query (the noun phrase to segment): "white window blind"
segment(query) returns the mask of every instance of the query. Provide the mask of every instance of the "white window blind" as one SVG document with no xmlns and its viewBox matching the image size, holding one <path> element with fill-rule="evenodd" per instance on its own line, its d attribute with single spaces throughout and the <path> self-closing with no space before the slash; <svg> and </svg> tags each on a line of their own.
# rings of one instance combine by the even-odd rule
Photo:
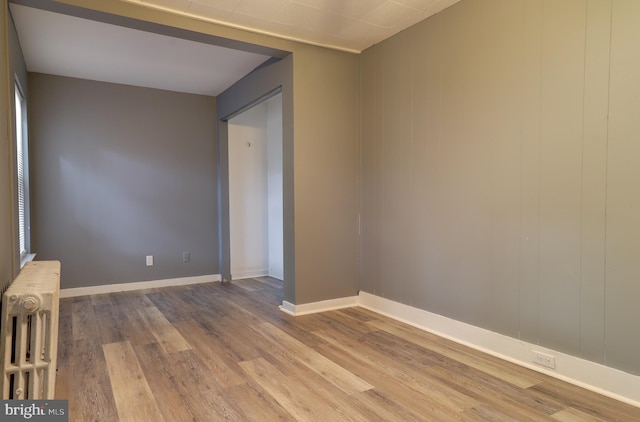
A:
<svg viewBox="0 0 640 422">
<path fill-rule="evenodd" d="M 27 170 L 27 149 L 25 145 L 26 139 L 24 131 L 25 125 L 25 102 L 20 91 L 16 85 L 15 94 L 16 135 L 17 189 L 18 217 L 19 250 L 21 259 L 28 253 L 27 216 L 28 208 L 27 185 L 28 181 Z"/>
</svg>

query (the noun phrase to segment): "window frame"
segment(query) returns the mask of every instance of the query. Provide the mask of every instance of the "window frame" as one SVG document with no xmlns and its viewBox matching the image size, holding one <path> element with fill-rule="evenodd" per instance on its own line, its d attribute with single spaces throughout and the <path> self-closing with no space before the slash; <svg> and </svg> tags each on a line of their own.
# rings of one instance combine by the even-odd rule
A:
<svg viewBox="0 0 640 422">
<path fill-rule="evenodd" d="M 18 244 L 18 252 L 21 269 L 25 263 L 33 259 L 33 255 L 31 251 L 30 203 L 29 174 L 29 150 L 27 116 L 27 100 L 21 85 L 17 77 L 15 77 L 14 90 L 15 137 L 14 141 L 15 149 L 15 153 L 16 201 L 16 220 L 17 225 L 16 228 Z"/>
</svg>

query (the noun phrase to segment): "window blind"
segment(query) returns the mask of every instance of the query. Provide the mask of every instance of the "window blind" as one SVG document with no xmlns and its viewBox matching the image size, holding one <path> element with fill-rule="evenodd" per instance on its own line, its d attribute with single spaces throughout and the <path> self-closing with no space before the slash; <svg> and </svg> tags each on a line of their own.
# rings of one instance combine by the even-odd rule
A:
<svg viewBox="0 0 640 422">
<path fill-rule="evenodd" d="M 24 117 L 23 113 L 24 109 L 24 100 L 18 88 L 16 86 L 15 93 L 16 136 L 17 187 L 18 219 L 19 249 L 21 259 L 27 254 L 27 238 L 26 215 L 26 186 L 27 180 L 25 172 L 25 167 L 26 158 L 25 156 L 26 148 L 24 148 Z"/>
</svg>

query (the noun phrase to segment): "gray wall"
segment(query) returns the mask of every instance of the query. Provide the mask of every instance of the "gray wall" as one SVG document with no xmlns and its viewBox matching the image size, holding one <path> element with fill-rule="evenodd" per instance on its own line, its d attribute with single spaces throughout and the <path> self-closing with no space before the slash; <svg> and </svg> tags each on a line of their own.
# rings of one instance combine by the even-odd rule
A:
<svg viewBox="0 0 640 422">
<path fill-rule="evenodd" d="M 8 81 L 8 85 L 3 82 L 0 97 L 5 100 L 0 101 L 0 114 L 5 118 L 0 120 L 0 152 L 0 287 L 0 291 L 14 279 L 19 270 L 19 253 L 18 249 L 16 185 L 15 165 L 16 161 L 15 134 L 14 81 L 18 79 L 26 95 L 28 90 L 26 69 L 14 25 L 8 12 L 6 1 L 1 1 L 0 6 L 0 42 L 3 47 L 3 52 L 0 62 L 0 78 L 4 81 Z"/>
<path fill-rule="evenodd" d="M 599 1 L 466 0 L 364 52 L 362 59 L 363 265 L 361 284 L 363 290 L 461 321 L 640 375 L 640 306 L 640 263 L 637 240 L 640 236 L 640 118 L 640 2 L 633 0 Z"/>
<path fill-rule="evenodd" d="M 33 247 L 38 259 L 59 259 L 62 263 L 62 288 L 165 279 L 218 273 L 217 190 L 216 107 L 215 98 L 40 74 L 30 74 L 30 111 L 32 154 Z M 145 255 L 155 255 L 154 267 L 145 267 Z M 190 251 L 191 263 L 182 263 L 182 251 Z"/>
</svg>

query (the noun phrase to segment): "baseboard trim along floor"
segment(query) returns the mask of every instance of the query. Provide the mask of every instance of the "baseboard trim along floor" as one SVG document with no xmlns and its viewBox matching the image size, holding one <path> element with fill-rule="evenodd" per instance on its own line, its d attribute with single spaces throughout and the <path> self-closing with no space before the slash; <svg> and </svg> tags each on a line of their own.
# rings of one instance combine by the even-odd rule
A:
<svg viewBox="0 0 640 422">
<path fill-rule="evenodd" d="M 282 311 L 294 316 L 298 316 L 322 312 L 357 306 L 358 304 L 358 299 L 357 295 L 352 297 L 333 299 L 310 303 L 300 305 L 296 305 L 286 301 L 283 301 L 280 307 Z"/>
<path fill-rule="evenodd" d="M 200 276 L 186 277 L 167 279 L 148 281 L 114 284 L 91 286 L 76 288 L 61 289 L 60 294 L 60 298 L 65 298 L 90 295 L 140 290 L 154 288 L 195 284 L 211 282 L 217 282 L 221 281 L 221 275 L 218 274 Z"/>
</svg>

